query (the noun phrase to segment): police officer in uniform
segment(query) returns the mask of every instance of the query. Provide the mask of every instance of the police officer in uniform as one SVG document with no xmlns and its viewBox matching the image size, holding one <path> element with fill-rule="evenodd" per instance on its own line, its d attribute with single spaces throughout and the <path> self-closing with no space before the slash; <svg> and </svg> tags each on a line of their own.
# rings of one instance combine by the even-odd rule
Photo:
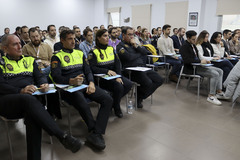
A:
<svg viewBox="0 0 240 160">
<path fill-rule="evenodd" d="M 94 74 L 106 74 L 110 76 L 121 75 L 121 67 L 120 61 L 118 57 L 114 52 L 114 51 L 113 47 L 109 46 L 108 45 L 109 38 L 107 29 L 102 29 L 97 31 L 96 36 L 96 47 L 91 50 L 88 56 L 88 59 L 92 70 Z M 113 96 L 113 106 L 115 113 L 116 117 L 122 118 L 123 116 L 120 106 L 120 102 L 122 97 L 128 93 L 132 86 L 132 82 L 126 78 L 122 76 L 122 77 L 116 79 L 110 80 L 106 80 L 102 78 L 100 79 L 99 84 L 100 82 L 100 87 L 105 89 L 108 90 L 113 93 L 112 98 Z"/>
<path fill-rule="evenodd" d="M 46 92 L 49 88 L 45 76 L 41 74 L 35 61 L 34 58 L 25 56 L 22 55 L 21 47 L 21 43 L 18 37 L 12 34 L 13 35 L 7 35 L 3 37 L 2 42 L 3 48 L 8 55 L 2 57 L 0 61 L 0 115 L 4 117 L 9 119 L 13 119 L 24 118 L 26 127 L 27 147 L 27 160 L 41 160 L 41 130 L 42 128 L 47 131 L 51 135 L 56 136 L 65 147 L 73 152 L 75 152 L 79 150 L 81 146 L 81 142 L 77 139 L 64 133 L 56 124 L 45 108 L 36 97 L 31 95 L 36 91 L 36 87 L 32 84 L 34 84 L 38 86 L 42 92 Z"/>
<path fill-rule="evenodd" d="M 73 49 L 75 45 L 75 36 L 74 31 L 70 30 L 64 30 L 60 35 L 60 39 L 62 44 L 64 48 L 58 52 L 54 54 L 51 60 L 51 76 L 54 82 L 62 84 L 79 85 L 83 83 L 88 85 L 88 89 L 78 91 L 71 93 L 64 91 L 61 93 L 64 100 L 75 107 L 79 112 L 88 127 L 90 133 L 87 137 L 87 142 L 88 142 L 97 149 L 102 150 L 105 148 L 105 144 L 104 140 L 102 136 L 105 132 L 109 116 L 111 105 L 112 107 L 112 98 L 103 90 L 96 86 L 95 86 L 93 77 L 88 61 L 81 50 L 77 50 Z M 86 99 L 87 98 L 101 104 L 96 120 L 94 120 Z"/>
<path fill-rule="evenodd" d="M 145 67 L 146 65 L 147 56 L 146 56 L 148 51 L 144 48 L 137 45 L 135 41 L 134 36 L 133 29 L 130 27 L 124 27 L 122 31 L 123 39 L 123 41 L 118 44 L 117 48 L 117 52 L 124 68 L 129 67 L 135 67 L 140 66 Z M 142 102 L 143 99 L 145 99 L 153 93 L 158 87 L 162 85 L 163 81 L 160 75 L 154 71 L 150 70 L 145 72 L 136 71 L 132 71 L 131 78 L 134 81 L 140 84 L 138 88 L 138 96 L 137 105 L 138 109 L 143 107 Z M 127 71 L 124 71 L 125 74 L 127 74 Z"/>
</svg>

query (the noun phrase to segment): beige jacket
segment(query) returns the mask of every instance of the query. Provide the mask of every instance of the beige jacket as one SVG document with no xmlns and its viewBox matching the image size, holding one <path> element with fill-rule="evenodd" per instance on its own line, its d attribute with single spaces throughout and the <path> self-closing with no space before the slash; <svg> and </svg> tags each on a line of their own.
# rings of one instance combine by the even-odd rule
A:
<svg viewBox="0 0 240 160">
<path fill-rule="evenodd" d="M 35 48 L 31 42 L 27 44 L 22 48 L 22 52 L 24 56 L 25 55 L 32 56 L 36 61 L 41 68 L 44 68 L 49 66 L 50 64 L 51 59 L 53 51 L 52 50 L 49 45 L 45 43 L 41 43 L 38 48 Z M 39 53 L 37 56 L 38 50 L 39 49 Z"/>
</svg>

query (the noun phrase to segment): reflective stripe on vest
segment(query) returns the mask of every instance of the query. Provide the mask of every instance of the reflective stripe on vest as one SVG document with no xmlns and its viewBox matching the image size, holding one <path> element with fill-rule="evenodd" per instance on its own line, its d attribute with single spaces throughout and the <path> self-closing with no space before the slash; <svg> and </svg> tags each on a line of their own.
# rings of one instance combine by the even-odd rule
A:
<svg viewBox="0 0 240 160">
<path fill-rule="evenodd" d="M 98 49 L 94 49 L 93 52 L 96 56 L 97 58 L 97 65 L 106 65 L 114 63 L 114 58 L 115 58 L 114 54 L 114 50 L 113 47 L 108 46 L 106 49 L 107 50 L 101 49 L 100 50 L 103 55 L 103 56 L 101 59 L 100 53 Z"/>
<path fill-rule="evenodd" d="M 61 66 L 63 70 L 67 70 L 77 68 L 81 68 L 83 65 L 83 52 L 79 50 L 73 50 L 73 52 L 72 53 L 68 53 L 61 50 L 59 50 L 61 51 L 56 54 L 55 54 L 59 59 L 61 63 Z"/>
<path fill-rule="evenodd" d="M 5 65 L 0 65 L 1 68 L 3 72 L 3 76 L 6 77 L 12 77 L 20 75 L 26 75 L 31 76 L 33 75 L 33 71 L 34 67 L 33 68 L 34 58 L 32 57 L 26 57 L 22 56 L 23 58 L 17 61 L 15 60 L 11 60 L 9 59 L 5 56 L 1 57 L 4 59 Z"/>
</svg>

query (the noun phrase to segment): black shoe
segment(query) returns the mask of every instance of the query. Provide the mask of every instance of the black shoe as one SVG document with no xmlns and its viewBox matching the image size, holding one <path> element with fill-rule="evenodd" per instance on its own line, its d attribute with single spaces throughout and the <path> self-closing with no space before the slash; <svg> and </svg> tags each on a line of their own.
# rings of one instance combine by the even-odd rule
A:
<svg viewBox="0 0 240 160">
<path fill-rule="evenodd" d="M 122 118 L 123 117 L 123 113 L 122 113 L 121 109 L 119 110 L 115 110 L 115 114 L 118 118 Z"/>
<path fill-rule="evenodd" d="M 142 101 L 142 99 L 137 99 L 137 108 L 143 108 Z"/>
<path fill-rule="evenodd" d="M 89 143 L 95 148 L 99 150 L 104 150 L 106 146 L 105 143 L 104 139 L 103 139 L 102 135 L 97 133 L 91 132 L 86 139 L 87 139 L 88 144 Z"/>
<path fill-rule="evenodd" d="M 65 148 L 70 150 L 74 153 L 78 151 L 82 147 L 83 143 L 82 141 L 70 135 L 66 134 L 65 133 L 64 138 L 63 137 L 60 141 L 63 145 Z"/>
</svg>

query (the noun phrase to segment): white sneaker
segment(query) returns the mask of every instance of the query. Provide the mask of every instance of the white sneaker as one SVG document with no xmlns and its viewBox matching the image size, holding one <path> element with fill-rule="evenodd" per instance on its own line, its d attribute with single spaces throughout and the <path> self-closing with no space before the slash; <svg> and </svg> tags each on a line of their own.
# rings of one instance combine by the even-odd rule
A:
<svg viewBox="0 0 240 160">
<path fill-rule="evenodd" d="M 216 98 L 218 97 L 212 96 L 211 96 L 207 98 L 207 101 L 216 105 L 221 105 L 222 103 Z"/>
<path fill-rule="evenodd" d="M 217 99 L 227 100 L 231 98 L 230 97 L 226 97 L 224 92 L 220 92 L 222 93 L 217 93 L 216 95 Z"/>
</svg>

